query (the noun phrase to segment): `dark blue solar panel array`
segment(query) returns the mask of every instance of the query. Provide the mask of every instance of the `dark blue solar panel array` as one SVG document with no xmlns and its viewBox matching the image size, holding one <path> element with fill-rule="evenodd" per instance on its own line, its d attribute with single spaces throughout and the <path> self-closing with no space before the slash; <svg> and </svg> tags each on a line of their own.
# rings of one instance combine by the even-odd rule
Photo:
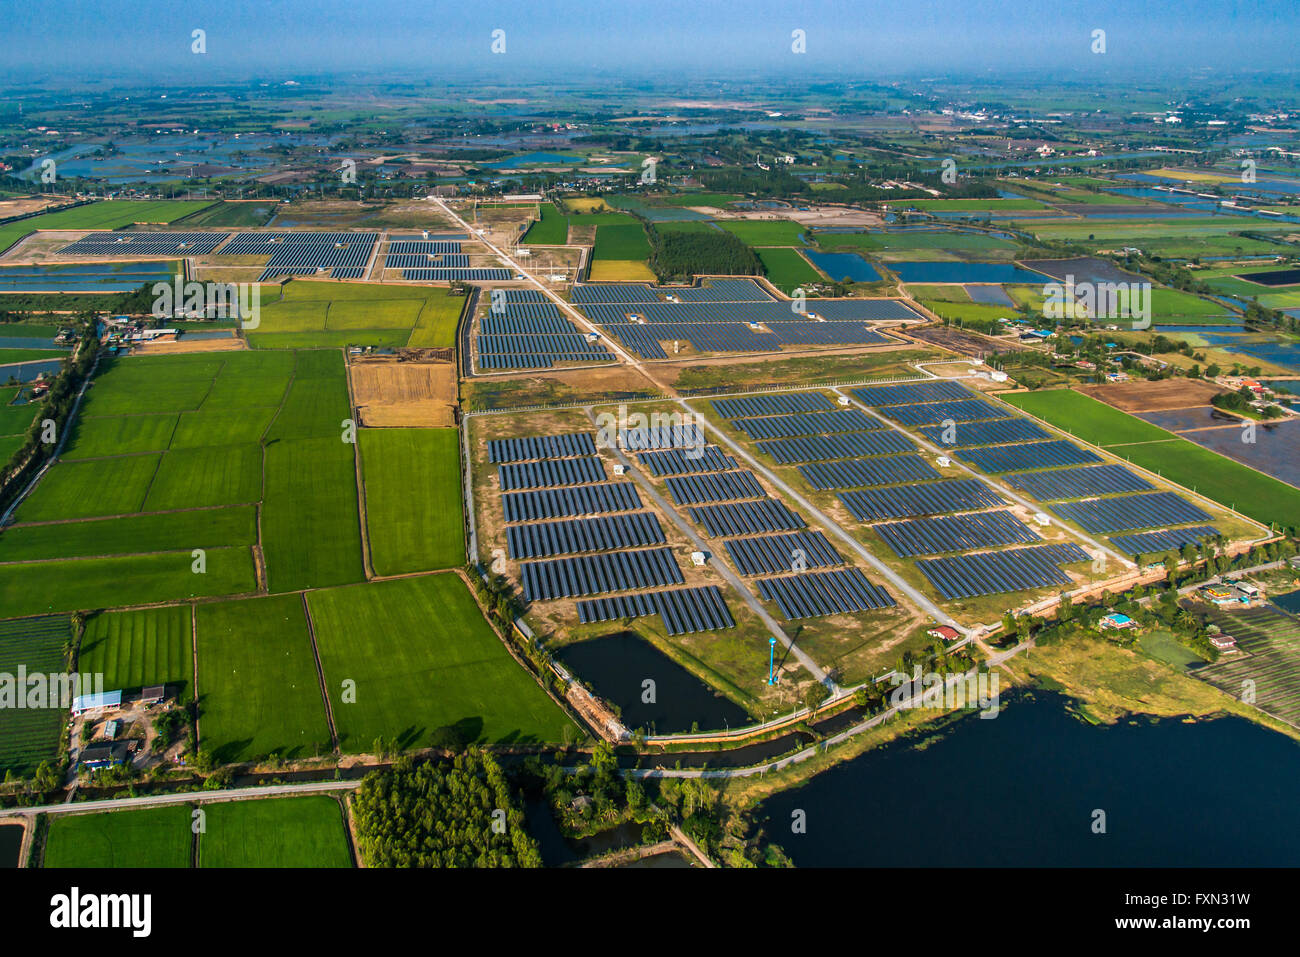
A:
<svg viewBox="0 0 1300 957">
<path fill-rule="evenodd" d="M 783 502 L 776 499 L 769 498 L 758 501 L 749 501 L 692 507 L 688 511 L 693 521 L 703 525 L 710 536 L 719 538 L 763 532 L 800 529 L 806 527 L 806 523 Z"/>
<path fill-rule="evenodd" d="M 513 278 L 511 270 L 504 268 L 472 267 L 470 268 L 410 268 L 402 270 L 402 278 L 409 281 L 424 282 L 476 281 L 507 281 Z"/>
<path fill-rule="evenodd" d="M 827 436 L 794 437 L 755 443 L 758 450 L 770 456 L 779 464 L 791 464 L 799 462 L 822 461 L 859 456 L 867 456 L 911 452 L 916 450 L 916 445 L 900 432 L 889 430 L 843 433 Z"/>
<path fill-rule="evenodd" d="M 579 334 L 579 329 L 569 320 L 556 312 L 555 316 L 485 315 L 480 322 L 480 333 L 487 335 L 550 334 Z"/>
<path fill-rule="evenodd" d="M 950 442 L 947 433 L 947 427 L 938 425 L 920 427 L 919 431 L 934 443 L 958 447 L 1009 443 L 1051 438 L 1051 434 L 1030 420 L 1022 418 L 1009 418 L 997 420 L 955 423 L 952 429 Z"/>
<path fill-rule="evenodd" d="M 1137 555 L 1152 554 L 1181 549 L 1185 544 L 1197 544 L 1201 539 L 1213 538 L 1219 534 L 1216 528 L 1208 526 L 1198 526 L 1173 530 L 1149 532 L 1123 536 L 1112 536 L 1110 540 L 1115 548 L 1128 555 Z"/>
<path fill-rule="evenodd" d="M 589 595 L 605 592 L 683 583 L 684 578 L 670 551 L 667 547 L 562 558 L 519 564 L 525 598 L 529 601 L 541 601 Z"/>
<path fill-rule="evenodd" d="M 733 419 L 754 416 L 766 416 L 793 413 L 834 410 L 836 405 L 824 394 L 813 392 L 801 393 L 778 393 L 763 395 L 714 399 L 712 403 L 714 409 L 722 418 Z"/>
<path fill-rule="evenodd" d="M 337 279 L 360 279 L 366 274 L 366 267 L 347 267 L 340 266 L 333 267 L 330 273 L 330 278 Z"/>
<path fill-rule="evenodd" d="M 955 599 L 1002 593 L 1055 585 L 1067 585 L 1072 580 L 1057 566 L 1092 559 L 1078 544 L 1065 544 L 1047 544 L 996 552 L 987 552 L 945 558 L 923 559 L 917 562 L 917 567 L 944 598 Z"/>
<path fill-rule="evenodd" d="M 59 253 L 79 256 L 128 255 L 159 256 L 176 255 L 191 256 L 211 253 L 232 234 L 228 232 L 118 232 L 93 232 L 63 248 Z"/>
<path fill-rule="evenodd" d="M 554 459 L 498 465 L 498 474 L 501 491 L 508 491 L 555 486 L 577 485 L 601 482 L 606 478 L 600 457 Z"/>
<path fill-rule="evenodd" d="M 767 320 L 766 325 L 771 331 L 771 339 L 778 345 L 871 345 L 895 342 L 899 340 L 870 328 L 861 322 L 848 321 L 800 322 Z"/>
<path fill-rule="evenodd" d="M 968 399 L 970 400 L 945 401 L 913 405 L 905 405 L 880 407 L 880 413 L 905 425 L 920 425 L 938 423 L 948 420 L 958 422 L 982 419 L 1012 418 L 1009 412 L 982 399 Z"/>
<path fill-rule="evenodd" d="M 629 482 L 618 482 L 566 488 L 544 489 L 506 494 L 501 497 L 506 522 L 532 521 L 572 516 L 581 516 L 637 509 L 642 505 L 635 485 Z"/>
<path fill-rule="evenodd" d="M 461 242 L 454 240 L 392 240 L 387 251 L 388 255 L 404 255 L 455 254 L 461 253 Z"/>
<path fill-rule="evenodd" d="M 1154 487 L 1147 481 L 1123 466 L 1114 463 L 1095 466 L 1005 475 L 1004 479 L 1008 484 L 1027 493 L 1037 499 L 1044 501 L 1150 490 Z"/>
<path fill-rule="evenodd" d="M 731 539 L 724 542 L 724 546 L 742 575 L 753 575 L 800 571 L 810 568 L 844 565 L 844 560 L 820 531 L 811 531 L 756 537 Z"/>
<path fill-rule="evenodd" d="M 477 340 L 479 353 L 552 355 L 559 354 L 586 354 L 593 357 L 606 358 L 610 355 L 606 349 L 597 343 L 588 341 L 583 335 L 480 335 Z"/>
<path fill-rule="evenodd" d="M 549 369 L 561 362 L 592 362 L 595 357 L 588 353 L 519 354 L 501 353 L 490 353 L 478 356 L 477 367 L 484 370 L 505 369 Z"/>
<path fill-rule="evenodd" d="M 787 620 L 873 610 L 896 605 L 895 601 L 884 589 L 872 584 L 861 570 L 855 567 L 831 571 L 801 573 L 786 577 L 756 580 L 763 599 L 775 601 Z"/>
<path fill-rule="evenodd" d="M 765 497 L 766 493 L 749 470 L 670 477 L 666 481 L 666 486 L 675 504 L 689 505 Z"/>
<path fill-rule="evenodd" d="M 403 255 L 395 255 L 390 251 L 385 257 L 384 268 L 402 269 L 433 268 L 464 268 L 470 266 L 470 258 L 468 254 L 452 253 L 440 253 L 424 255 L 409 254 Z"/>
<path fill-rule="evenodd" d="M 533 559 L 580 552 L 609 550 L 665 543 L 664 533 L 656 516 L 648 511 L 590 518 L 582 518 L 543 523 L 509 526 L 507 530 L 508 553 L 512 559 Z"/>
<path fill-rule="evenodd" d="M 995 473 L 1054 467 L 1101 461 L 1101 457 L 1066 440 L 1052 440 L 1042 442 L 964 449 L 954 452 L 957 456 L 972 463 L 982 471 Z"/>
<path fill-rule="evenodd" d="M 941 475 L 918 455 L 899 455 L 893 456 L 799 465 L 798 470 L 808 483 L 818 490 L 842 489 L 940 479 Z"/>
<path fill-rule="evenodd" d="M 572 289 L 571 300 L 575 303 L 652 303 L 665 301 L 669 295 L 683 302 L 720 301 L 771 301 L 772 297 L 755 282 L 748 279 L 715 279 L 705 281 L 699 286 L 654 286 L 645 283 L 577 284 Z"/>
<path fill-rule="evenodd" d="M 888 518 L 900 518 L 963 511 L 971 511 L 1005 504 L 1005 500 L 980 481 L 972 479 L 958 479 L 931 483 L 924 485 L 870 489 L 837 493 L 837 497 L 859 521 L 872 522 Z"/>
<path fill-rule="evenodd" d="M 838 409 L 830 412 L 817 412 L 738 419 L 731 422 L 736 428 L 757 439 L 763 439 L 870 430 L 878 426 L 879 422 L 859 409 Z"/>
<path fill-rule="evenodd" d="M 581 623 L 601 622 L 641 617 L 658 614 L 663 620 L 666 632 L 670 635 L 676 635 L 730 628 L 735 624 L 716 585 L 693 588 L 662 590 L 651 593 L 613 596 L 581 601 L 576 603 Z"/>
<path fill-rule="evenodd" d="M 571 433 L 557 435 L 522 437 L 492 440 L 488 442 L 489 461 L 494 464 L 535 459 L 595 455 L 597 450 L 591 433 Z"/>
<path fill-rule="evenodd" d="M 723 452 L 719 447 L 711 445 L 692 449 L 670 449 L 655 451 L 645 451 L 637 453 L 639 461 L 656 477 L 703 472 L 713 472 L 734 469 L 738 466 L 735 459 Z"/>
<path fill-rule="evenodd" d="M 221 255 L 270 255 L 261 281 L 284 275 L 303 275 L 334 267 L 364 267 L 368 264 L 378 237 L 377 233 L 320 232 L 272 233 L 268 232 L 245 232 L 236 234 L 227 245 L 222 248 Z"/>
<path fill-rule="evenodd" d="M 1023 544 L 1041 540 L 1038 534 L 1008 511 L 994 512 L 912 519 L 875 525 L 874 529 L 898 556 L 907 557 L 1013 544 Z"/>
<path fill-rule="evenodd" d="M 1207 513 L 1173 493 L 1158 492 L 1113 498 L 1089 500 L 1051 505 L 1051 509 L 1063 518 L 1073 521 L 1090 533 L 1098 533 L 1202 522 L 1211 518 Z"/>
<path fill-rule="evenodd" d="M 933 402 L 945 400 L 959 400 L 973 398 L 975 393 L 958 383 L 948 380 L 939 380 L 926 382 L 864 387 L 851 390 L 853 396 L 864 404 L 872 406 L 883 406 Z"/>
<path fill-rule="evenodd" d="M 706 445 L 703 428 L 697 422 L 675 425 L 665 425 L 654 427 L 633 427 L 619 430 L 619 443 L 621 447 L 631 451 L 674 448 L 699 448 Z"/>
</svg>

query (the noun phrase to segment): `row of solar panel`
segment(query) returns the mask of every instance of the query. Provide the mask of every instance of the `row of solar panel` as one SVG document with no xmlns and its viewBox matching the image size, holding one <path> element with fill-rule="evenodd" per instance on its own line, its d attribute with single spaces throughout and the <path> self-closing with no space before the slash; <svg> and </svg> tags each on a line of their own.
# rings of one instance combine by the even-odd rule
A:
<svg viewBox="0 0 1300 957">
<path fill-rule="evenodd" d="M 390 242 L 387 251 L 388 255 L 418 255 L 441 254 L 461 254 L 461 242 L 451 240 L 422 240 L 394 240 Z"/>
<path fill-rule="evenodd" d="M 470 258 L 468 254 L 452 253 L 412 254 L 394 254 L 390 252 L 384 258 L 384 268 L 395 269 L 412 269 L 424 267 L 463 268 L 470 266 Z"/>
<path fill-rule="evenodd" d="M 199 255 L 211 253 L 232 234 L 225 232 L 217 233 L 201 232 L 96 232 L 87 235 L 63 248 L 61 254 L 80 256 L 122 255 L 126 254 L 155 256 L 172 255 Z"/>
<path fill-rule="evenodd" d="M 675 505 L 691 505 L 765 497 L 766 493 L 749 470 L 670 477 L 666 479 L 666 485 Z"/>
<path fill-rule="evenodd" d="M 1074 468 L 1064 468 L 1047 471 L 1005 475 L 1004 479 L 1011 487 L 1021 490 L 1041 501 L 1046 501 L 1151 490 L 1154 486 L 1125 467 L 1116 463 Z"/>
<path fill-rule="evenodd" d="M 543 317 L 527 317 L 487 315 L 480 322 L 480 333 L 488 335 L 553 334 L 578 334 L 580 330 L 569 320 L 561 316 Z"/>
<path fill-rule="evenodd" d="M 603 362 L 609 357 L 593 353 L 537 354 L 487 354 L 478 356 L 477 367 L 481 369 L 549 369 L 561 362 Z"/>
<path fill-rule="evenodd" d="M 515 559 L 533 559 L 573 553 L 608 550 L 665 543 L 664 533 L 656 516 L 648 511 L 606 516 L 562 520 L 551 522 L 507 526 L 508 554 Z"/>
<path fill-rule="evenodd" d="M 728 419 L 831 410 L 835 408 L 834 404 L 825 394 L 812 392 L 808 393 L 778 393 L 763 395 L 713 399 L 712 405 L 717 414 Z"/>
<path fill-rule="evenodd" d="M 1063 518 L 1075 522 L 1090 533 L 1099 533 L 1203 522 L 1212 516 L 1174 493 L 1156 492 L 1112 498 L 1087 500 L 1054 505 L 1050 508 Z"/>
<path fill-rule="evenodd" d="M 913 405 L 886 406 L 879 409 L 881 414 L 906 426 L 919 426 L 951 421 L 955 423 L 985 419 L 1004 419 L 1013 417 L 1006 410 L 983 399 L 969 399 L 967 400 L 943 401 Z"/>
<path fill-rule="evenodd" d="M 786 438 L 755 443 L 758 450 L 770 456 L 779 464 L 822 461 L 853 457 L 883 455 L 916 451 L 916 445 L 900 432 L 884 429 L 866 432 L 856 432 Z"/>
<path fill-rule="evenodd" d="M 970 511 L 1003 505 L 1005 500 L 981 481 L 973 479 L 955 479 L 914 486 L 905 486 L 838 492 L 837 497 L 860 522 L 872 522 L 892 518 L 900 518 L 965 511 Z"/>
<path fill-rule="evenodd" d="M 596 598 L 577 602 L 580 623 L 602 622 L 656 615 L 661 616 L 667 635 L 677 635 L 731 628 L 735 623 L 716 585 Z"/>
<path fill-rule="evenodd" d="M 570 433 L 553 435 L 521 437 L 489 440 L 487 445 L 490 462 L 494 464 L 548 458 L 595 455 L 597 450 L 592 433 Z"/>
<path fill-rule="evenodd" d="M 1101 457 L 1066 440 L 1049 440 L 1038 442 L 965 449 L 959 450 L 955 454 L 985 472 L 998 473 L 1100 462 Z"/>
<path fill-rule="evenodd" d="M 662 425 L 655 427 L 638 427 L 619 429 L 618 442 L 621 448 L 631 451 L 676 448 L 694 449 L 702 447 L 706 444 L 703 427 L 698 423 L 690 423 Z"/>
<path fill-rule="evenodd" d="M 691 519 L 704 527 L 710 536 L 719 538 L 763 532 L 800 529 L 806 527 L 806 523 L 783 502 L 777 499 L 768 498 L 757 501 L 747 501 L 691 507 L 688 511 Z"/>
<path fill-rule="evenodd" d="M 422 282 L 480 281 L 507 281 L 513 278 L 511 270 L 504 268 L 409 268 L 402 271 L 402 278 L 409 281 Z"/>
<path fill-rule="evenodd" d="M 801 573 L 786 577 L 756 580 L 762 598 L 775 602 L 787 620 L 873 610 L 894 606 L 896 602 L 885 589 L 872 584 L 860 569 L 853 567 L 839 570 Z"/>
<path fill-rule="evenodd" d="M 997 552 L 986 552 L 945 558 L 923 559 L 916 566 L 945 599 L 967 598 L 1070 583 L 1070 578 L 1058 566 L 1065 564 L 1092 560 L 1090 556 L 1075 543 L 1063 544 L 1046 544 Z"/>
<path fill-rule="evenodd" d="M 337 266 L 332 269 L 330 273 L 330 278 L 337 279 L 360 279 L 366 274 L 366 267 L 362 266 Z"/>
<path fill-rule="evenodd" d="M 946 400 L 959 400 L 973 398 L 975 393 L 958 383 L 950 380 L 937 380 L 939 381 L 863 387 L 852 389 L 852 395 L 864 404 L 876 407 L 930 402 Z"/>
<path fill-rule="evenodd" d="M 481 335 L 477 337 L 478 352 L 483 353 L 522 354 L 589 354 L 607 358 L 610 354 L 604 346 L 576 335 Z"/>
<path fill-rule="evenodd" d="M 927 439 L 937 444 L 954 447 L 978 446 L 1037 440 L 1051 438 L 1050 434 L 1032 421 L 1022 418 L 1007 418 L 994 420 L 923 426 L 919 430 Z"/>
<path fill-rule="evenodd" d="M 683 576 L 668 547 L 561 558 L 520 563 L 521 581 L 526 601 L 543 601 L 591 595 L 600 593 L 683 583 Z"/>
<path fill-rule="evenodd" d="M 1171 550 L 1180 550 L 1184 545 L 1197 543 L 1206 538 L 1214 539 L 1219 533 L 1216 528 L 1208 525 L 1111 537 L 1111 544 L 1126 555 L 1145 555 L 1162 553 Z"/>
<path fill-rule="evenodd" d="M 591 304 L 574 299 L 575 305 L 596 322 L 612 325 L 625 325 L 635 322 L 681 324 L 713 323 L 768 324 L 786 322 L 813 324 L 842 322 L 855 323 L 889 320 L 915 320 L 920 316 L 901 301 L 885 299 L 854 299 L 850 300 L 826 300 L 808 304 L 807 312 L 803 313 L 794 308 L 795 303 L 778 301 Z"/>
<path fill-rule="evenodd" d="M 731 425 L 753 438 L 758 439 L 780 438 L 798 436 L 823 435 L 827 433 L 867 431 L 879 426 L 880 422 L 859 409 L 838 409 L 828 412 L 816 412 L 737 419 Z"/>
<path fill-rule="evenodd" d="M 593 457 L 546 459 L 538 461 L 504 464 L 498 466 L 499 483 L 502 491 L 595 483 L 603 481 L 606 477 L 601 458 Z"/>
<path fill-rule="evenodd" d="M 378 237 L 376 233 L 238 233 L 222 250 L 221 255 L 269 255 L 267 269 L 293 269 L 343 267 L 363 267 L 367 265 Z"/>
<path fill-rule="evenodd" d="M 735 459 L 713 444 L 692 449 L 667 449 L 655 451 L 645 451 L 637 453 L 640 463 L 648 469 L 653 476 L 658 477 L 695 473 L 723 471 L 736 468 L 737 464 Z"/>
<path fill-rule="evenodd" d="M 942 476 L 919 455 L 896 455 L 864 459 L 857 459 L 822 463 L 802 464 L 797 467 L 799 472 L 812 487 L 819 490 L 846 489 L 940 479 Z"/>
<path fill-rule="evenodd" d="M 743 575 L 754 575 L 804 571 L 808 568 L 813 568 L 844 565 L 844 559 L 819 530 L 765 536 L 729 539 L 723 543 L 733 562 Z"/>
<path fill-rule="evenodd" d="M 635 485 L 630 482 L 616 482 L 574 487 L 524 491 L 502 495 L 503 510 L 506 522 L 533 521 L 641 509 L 641 501 Z"/>
<path fill-rule="evenodd" d="M 898 556 L 906 558 L 921 555 L 960 551 L 976 548 L 1035 542 L 1040 540 L 1040 536 L 1011 513 L 1006 511 L 910 519 L 873 525 L 873 529 Z"/>
</svg>

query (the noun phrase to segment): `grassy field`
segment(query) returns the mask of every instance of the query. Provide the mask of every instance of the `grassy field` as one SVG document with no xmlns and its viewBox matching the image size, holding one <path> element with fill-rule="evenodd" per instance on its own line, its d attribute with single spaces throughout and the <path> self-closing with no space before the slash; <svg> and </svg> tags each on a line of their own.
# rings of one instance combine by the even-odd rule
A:
<svg viewBox="0 0 1300 957">
<path fill-rule="evenodd" d="M 65 672 L 66 666 L 65 648 L 70 639 L 70 619 L 64 615 L 0 623 L 0 674 L 15 675 L 21 666 L 30 674 L 52 674 Z M 28 708 L 0 707 L 0 772 L 29 773 L 43 760 L 56 760 L 65 711 L 58 708 Z"/>
<path fill-rule="evenodd" d="M 997 258 L 1010 256 L 1019 248 L 1016 243 L 998 237 L 975 233 L 909 230 L 892 232 L 836 233 L 815 233 L 816 241 L 820 247 L 829 251 L 850 250 L 880 254 L 894 258 L 913 260 L 956 259 L 965 257 Z"/>
<path fill-rule="evenodd" d="M 802 225 L 788 220 L 730 220 L 717 223 L 720 227 L 732 233 L 750 246 L 795 246 L 800 244 L 800 236 L 806 230 Z"/>
<path fill-rule="evenodd" d="M 370 751 L 378 737 L 405 747 L 426 746 L 434 729 L 454 726 L 464 740 L 499 744 L 559 741 L 570 720 L 510 656 L 484 618 L 462 579 L 449 573 L 309 592 L 307 597 L 342 749 L 349 752 Z M 343 701 L 343 681 L 355 680 L 355 703 Z"/>
<path fill-rule="evenodd" d="M 187 604 L 166 607 L 104 613 L 93 617 L 87 622 L 80 646 L 77 667 L 80 672 L 103 674 L 105 689 L 133 690 L 158 684 L 181 685 L 180 698 L 187 701 L 193 693 L 193 650 L 191 610 Z"/>
<path fill-rule="evenodd" d="M 254 544 L 256 540 L 256 515 L 253 506 L 231 506 L 219 508 L 153 515 L 148 514 L 77 522 L 7 526 L 0 534 L 0 562 L 132 554 Z"/>
<path fill-rule="evenodd" d="M 1300 490 L 1080 393 L 1062 389 L 1005 395 L 1011 404 L 1153 472 L 1261 522 L 1292 526 L 1300 526 Z"/>
<path fill-rule="evenodd" d="M 562 245 L 567 242 L 568 220 L 552 203 L 544 203 L 540 205 L 541 217 L 530 226 L 522 241 L 527 244 Z"/>
<path fill-rule="evenodd" d="M 648 238 L 642 226 L 638 221 L 630 224 L 598 225 L 592 256 L 594 261 L 645 261 L 649 256 L 651 251 Z"/>
<path fill-rule="evenodd" d="M 49 868 L 143 868 L 147 867 L 184 868 L 191 865 L 192 855 L 191 808 L 178 805 L 81 815 L 58 815 L 51 817 L 44 855 L 44 867 Z"/>
<path fill-rule="evenodd" d="M 278 200 L 254 200 L 252 201 L 227 201 L 221 202 L 187 220 L 186 226 L 203 227 L 243 227 L 267 225 L 277 212 L 280 204 Z"/>
<path fill-rule="evenodd" d="M 801 284 L 820 281 L 823 277 L 819 271 L 814 267 L 794 248 L 760 247 L 756 251 L 768 278 L 772 283 L 787 292 Z"/>
<path fill-rule="evenodd" d="M 0 252 L 7 250 L 11 245 L 27 235 L 38 230 L 112 230 L 138 223 L 166 224 L 191 214 L 214 204 L 209 200 L 187 201 L 159 201 L 111 200 L 37 216 L 0 226 Z"/>
<path fill-rule="evenodd" d="M 365 429 L 359 434 L 366 502 L 367 527 L 373 568 L 379 576 L 462 566 L 465 562 L 464 527 L 460 471 L 459 434 L 457 429 Z"/>
<path fill-rule="evenodd" d="M 923 305 L 938 315 L 956 324 L 981 329 L 992 329 L 1000 318 L 1016 319 L 1018 314 L 1014 308 L 1001 305 L 992 305 L 970 302 L 958 302 L 942 300 L 921 300 Z"/>
<path fill-rule="evenodd" d="M 642 281 L 655 283 L 656 275 L 644 260 L 607 260 L 605 261 L 593 261 L 589 268 L 588 281 L 595 282 Z"/>
<path fill-rule="evenodd" d="M 199 840 L 199 867 L 234 868 L 346 868 L 352 864 L 340 805 L 334 798 L 320 795 L 214 803 L 206 807 L 206 828 Z"/>
<path fill-rule="evenodd" d="M 248 333 L 249 343 L 258 349 L 287 348 L 332 348 L 350 344 L 425 347 L 451 347 L 454 343 L 455 325 L 465 298 L 451 296 L 447 289 L 417 286 L 347 283 L 297 280 L 286 283 L 281 296 L 269 300 L 264 291 L 259 325 Z"/>
<path fill-rule="evenodd" d="M 200 747 L 211 752 L 221 763 L 248 760 L 274 753 L 286 757 L 301 757 L 328 752 L 331 743 L 301 596 L 295 594 L 200 605 L 197 609 L 197 639 L 199 662 Z"/>
</svg>

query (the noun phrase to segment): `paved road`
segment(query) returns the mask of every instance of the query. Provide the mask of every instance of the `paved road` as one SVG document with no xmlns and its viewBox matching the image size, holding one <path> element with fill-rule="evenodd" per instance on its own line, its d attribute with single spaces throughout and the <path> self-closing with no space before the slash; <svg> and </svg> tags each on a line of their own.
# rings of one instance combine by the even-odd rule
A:
<svg viewBox="0 0 1300 957">
<path fill-rule="evenodd" d="M 354 790 L 360 786 L 361 780 L 329 781 L 220 790 L 203 790 L 114 799 L 27 807 L 0 808 L 0 817 L 31 816 L 40 813 L 57 814 L 120 810 L 144 807 L 271 797 Z"/>
</svg>

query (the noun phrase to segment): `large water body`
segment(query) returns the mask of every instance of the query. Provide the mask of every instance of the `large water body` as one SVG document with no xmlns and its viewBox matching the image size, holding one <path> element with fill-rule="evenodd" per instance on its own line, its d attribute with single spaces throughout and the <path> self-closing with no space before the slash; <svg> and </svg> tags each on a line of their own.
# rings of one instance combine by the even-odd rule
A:
<svg viewBox="0 0 1300 957">
<path fill-rule="evenodd" d="M 1130 720 L 1111 726 L 1091 726 L 1070 713 L 1065 696 L 1037 691 L 1016 696 L 995 720 L 964 717 L 942 738 L 921 751 L 897 741 L 819 774 L 802 787 L 773 796 L 759 807 L 767 833 L 801 866 L 1052 866 L 1117 867 L 1154 866 L 1294 866 L 1300 859 L 1300 829 L 1294 825 L 1295 796 L 1300 787 L 1300 744 L 1238 717 L 1199 722 Z M 804 811 L 807 833 L 794 835 L 791 825 L 795 811 Z M 1106 833 L 1093 833 L 1094 811 L 1105 812 Z"/>
<path fill-rule="evenodd" d="M 946 262 L 902 262 L 890 264 L 889 268 L 896 272 L 904 283 L 1048 283 L 1051 279 L 1040 273 L 1028 270 L 1013 264 L 1000 263 Z"/>
<path fill-rule="evenodd" d="M 833 280 L 840 280 L 846 277 L 855 282 L 873 282 L 883 278 L 873 265 L 855 253 L 828 253 L 805 247 L 802 253 Z"/>
</svg>

